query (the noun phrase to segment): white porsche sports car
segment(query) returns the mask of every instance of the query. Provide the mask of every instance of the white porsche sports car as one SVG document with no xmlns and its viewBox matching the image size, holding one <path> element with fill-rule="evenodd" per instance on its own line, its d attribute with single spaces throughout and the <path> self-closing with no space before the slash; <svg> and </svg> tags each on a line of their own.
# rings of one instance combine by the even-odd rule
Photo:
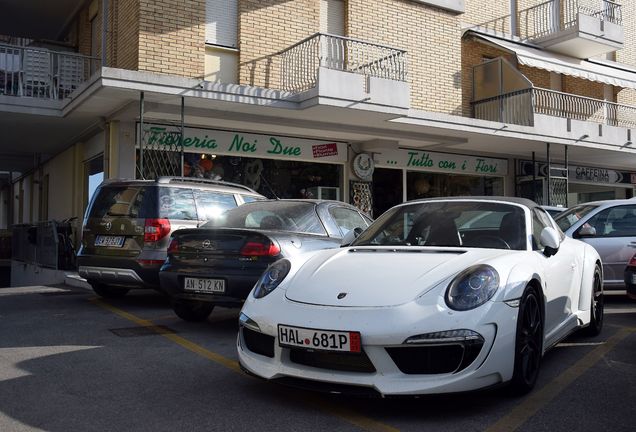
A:
<svg viewBox="0 0 636 432">
<path fill-rule="evenodd" d="M 387 395 L 408 395 L 466 391 L 510 382 L 519 393 L 529 391 L 535 384 L 544 352 L 575 330 L 583 328 L 593 336 L 601 331 L 603 320 L 602 266 L 598 253 L 590 245 L 565 237 L 545 211 L 528 199 L 487 197 L 479 198 L 441 198 L 403 203 L 387 211 L 348 246 L 275 262 L 262 275 L 241 310 L 238 350 L 240 364 L 246 372 L 269 380 L 327 391 Z"/>
</svg>

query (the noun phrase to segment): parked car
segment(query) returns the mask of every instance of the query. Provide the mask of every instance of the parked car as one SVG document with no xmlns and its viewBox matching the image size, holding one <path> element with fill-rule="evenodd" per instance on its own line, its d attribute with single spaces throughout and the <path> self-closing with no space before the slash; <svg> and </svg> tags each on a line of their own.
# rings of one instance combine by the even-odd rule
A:
<svg viewBox="0 0 636 432">
<path fill-rule="evenodd" d="M 160 272 L 161 287 L 171 296 L 174 310 L 179 317 L 188 321 L 201 321 L 208 317 L 215 305 L 234 306 L 240 307 L 255 283 L 268 265 L 279 259 L 294 257 L 304 252 L 339 247 L 342 239 L 349 231 L 365 229 L 372 221 L 354 206 L 338 201 L 299 199 L 285 199 L 253 202 L 228 211 L 221 218 L 212 220 L 199 229 L 179 230 L 173 233 L 167 259 Z"/>
<path fill-rule="evenodd" d="M 625 269 L 624 275 L 624 279 L 626 287 L 627 296 L 636 301 L 636 252 L 630 260 L 627 265 Z M 632 246 L 636 247 L 636 245 Z"/>
<path fill-rule="evenodd" d="M 519 393 L 531 390 L 536 381 L 544 352 L 578 328 L 594 336 L 601 331 L 603 320 L 602 268 L 599 255 L 591 246 L 563 235 L 545 211 L 532 201 L 518 198 L 491 197 L 487 198 L 441 198 L 408 202 L 386 211 L 349 246 L 321 251 L 308 257 L 296 256 L 278 260 L 265 271 L 244 304 L 239 319 L 238 357 L 245 372 L 274 381 L 328 391 L 400 395 L 467 391 L 509 381 Z M 482 214 L 484 219 L 501 221 L 496 228 L 457 228 L 460 222 Z"/>
<path fill-rule="evenodd" d="M 266 198 L 249 188 L 241 185 L 216 181 L 176 177 L 162 177 L 156 180 L 106 180 L 98 187 L 87 209 L 83 223 L 81 247 L 77 256 L 79 274 L 89 282 L 97 294 L 104 297 L 116 297 L 125 295 L 131 288 L 159 288 L 158 272 L 165 259 L 171 233 L 176 229 L 189 227 L 194 228 L 218 216 L 225 210 L 249 202 Z"/>
<path fill-rule="evenodd" d="M 555 218 L 556 222 L 563 232 L 570 237 L 581 240 L 593 246 L 601 256 L 603 264 L 604 288 L 609 289 L 625 289 L 624 276 L 625 267 L 634 254 L 634 250 L 629 244 L 636 241 L 636 200 L 632 199 L 625 200 L 610 200 L 591 202 L 578 205 L 567 210 Z"/>
<path fill-rule="evenodd" d="M 541 207 L 549 214 L 554 218 L 555 218 L 561 213 L 567 209 L 566 207 L 558 206 L 552 206 L 542 205 Z"/>
</svg>

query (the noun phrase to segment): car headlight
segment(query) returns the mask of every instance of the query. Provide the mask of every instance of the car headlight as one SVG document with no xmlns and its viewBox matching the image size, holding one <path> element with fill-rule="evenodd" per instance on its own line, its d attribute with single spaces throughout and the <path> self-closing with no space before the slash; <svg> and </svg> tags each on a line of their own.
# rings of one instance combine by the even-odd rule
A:
<svg viewBox="0 0 636 432">
<path fill-rule="evenodd" d="M 270 293 L 280 284 L 290 271 L 291 265 L 289 261 L 285 259 L 280 260 L 275 262 L 266 269 L 257 282 L 254 288 L 253 294 L 255 298 L 262 298 Z"/>
<path fill-rule="evenodd" d="M 487 302 L 495 293 L 499 285 L 499 276 L 496 270 L 492 267 L 488 265 L 478 265 L 469 268 L 457 275 L 448 287 L 445 298 L 447 304 L 451 309 L 463 311 L 473 309 Z"/>
</svg>

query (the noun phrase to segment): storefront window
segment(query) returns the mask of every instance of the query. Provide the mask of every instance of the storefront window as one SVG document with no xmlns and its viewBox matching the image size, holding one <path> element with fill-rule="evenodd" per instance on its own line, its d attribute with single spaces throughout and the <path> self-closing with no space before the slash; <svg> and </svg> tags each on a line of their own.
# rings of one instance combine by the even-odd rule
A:
<svg viewBox="0 0 636 432">
<path fill-rule="evenodd" d="M 458 196 L 500 196 L 504 195 L 504 180 L 500 177 L 484 177 L 461 175 L 454 175 L 417 172 L 407 172 L 407 200 L 419 199 L 424 198 Z"/>
<path fill-rule="evenodd" d="M 184 176 L 189 177 L 206 178 L 216 180 L 221 180 L 245 185 L 270 198 L 292 198 L 341 199 L 342 166 L 337 164 L 315 163 L 295 161 L 239 157 L 189 153 L 184 156 Z"/>
</svg>

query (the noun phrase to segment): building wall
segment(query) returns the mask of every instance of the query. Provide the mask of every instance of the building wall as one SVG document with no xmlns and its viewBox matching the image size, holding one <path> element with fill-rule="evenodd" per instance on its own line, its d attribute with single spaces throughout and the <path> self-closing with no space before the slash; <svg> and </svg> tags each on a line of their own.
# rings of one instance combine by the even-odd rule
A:
<svg viewBox="0 0 636 432">
<path fill-rule="evenodd" d="M 139 64 L 139 0 L 117 0 L 111 13 L 115 20 L 114 25 L 115 34 L 112 40 L 115 45 L 113 49 L 113 63 L 115 67 L 136 70 Z"/>
<path fill-rule="evenodd" d="M 567 93 L 601 100 L 604 99 L 604 84 L 597 82 L 590 81 L 570 76 L 564 76 L 563 81 L 563 92 Z"/>
<path fill-rule="evenodd" d="M 274 54 L 286 48 L 319 31 L 319 0 L 264 0 L 260 1 L 248 0 L 238 0 L 239 24 L 239 84 L 277 88 L 280 84 L 280 58 Z"/>
<path fill-rule="evenodd" d="M 397 48 L 407 50 L 408 66 L 408 80 L 410 84 L 411 106 L 416 109 L 446 113 L 461 114 L 462 108 L 461 45 L 461 29 L 458 15 L 419 3 L 399 0 L 348 0 L 348 36 Z"/>
<path fill-rule="evenodd" d="M 636 1 L 630 0 L 620 2 L 623 16 L 623 24 L 625 39 L 623 49 L 616 51 L 616 61 L 627 64 L 636 68 Z M 620 103 L 636 106 L 636 90 L 632 89 L 622 89 L 617 95 L 617 102 Z"/>
<path fill-rule="evenodd" d="M 204 73 L 205 51 L 205 0 L 139 0 L 139 70 L 188 77 L 203 77 Z"/>
<path fill-rule="evenodd" d="M 81 216 L 83 211 L 82 205 L 83 193 L 83 178 L 81 174 L 83 170 L 82 163 L 82 144 L 76 144 L 44 164 L 43 169 L 43 175 L 49 175 L 49 200 L 48 219 L 60 220 L 73 216 Z"/>
<path fill-rule="evenodd" d="M 473 1 L 469 0 L 465 2 L 465 12 L 460 18 L 463 26 L 472 25 L 479 25 L 478 26 L 501 32 L 510 33 L 510 0 L 488 1 Z"/>
</svg>

